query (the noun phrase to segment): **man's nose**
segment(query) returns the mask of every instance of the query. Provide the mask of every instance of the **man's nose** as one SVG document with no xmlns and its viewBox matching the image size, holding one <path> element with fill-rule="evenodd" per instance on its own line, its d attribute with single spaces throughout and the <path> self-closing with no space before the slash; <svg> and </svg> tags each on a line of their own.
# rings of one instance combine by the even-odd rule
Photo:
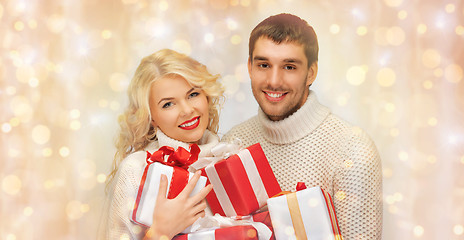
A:
<svg viewBox="0 0 464 240">
<path fill-rule="evenodd" d="M 282 70 L 278 68 L 275 68 L 271 70 L 269 75 L 267 79 L 268 86 L 274 89 L 280 88 L 282 84 Z"/>
</svg>

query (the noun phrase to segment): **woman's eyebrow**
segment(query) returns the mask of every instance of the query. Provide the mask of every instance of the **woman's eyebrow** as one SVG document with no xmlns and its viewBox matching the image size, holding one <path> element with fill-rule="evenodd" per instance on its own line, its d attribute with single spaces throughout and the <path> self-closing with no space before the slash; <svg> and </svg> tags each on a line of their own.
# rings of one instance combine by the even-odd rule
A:
<svg viewBox="0 0 464 240">
<path fill-rule="evenodd" d="M 174 99 L 173 97 L 166 97 L 168 98 L 163 98 L 159 100 L 158 104 L 159 104 L 164 101 L 168 101 Z"/>
<path fill-rule="evenodd" d="M 167 98 L 163 98 L 159 100 L 158 104 L 159 104 L 164 101 L 174 100 L 173 99 L 175 98 L 173 97 L 165 97 Z M 187 95 L 199 88 L 193 87 L 188 91 L 186 92 L 186 96 Z"/>
<path fill-rule="evenodd" d="M 186 95 L 190 94 L 191 92 L 197 90 L 195 89 L 200 89 L 198 88 L 193 87 L 188 91 L 187 91 Z"/>
</svg>

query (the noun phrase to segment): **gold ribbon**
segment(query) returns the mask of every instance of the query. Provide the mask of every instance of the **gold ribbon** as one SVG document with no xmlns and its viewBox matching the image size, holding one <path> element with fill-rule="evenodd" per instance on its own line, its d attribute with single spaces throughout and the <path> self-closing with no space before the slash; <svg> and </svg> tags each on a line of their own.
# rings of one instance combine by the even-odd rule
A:
<svg viewBox="0 0 464 240">
<path fill-rule="evenodd" d="M 294 228 L 295 234 L 297 240 L 306 240 L 307 236 L 303 222 L 298 202 L 297 197 L 295 192 L 293 193 L 286 194 L 287 202 L 292 222 Z"/>
</svg>

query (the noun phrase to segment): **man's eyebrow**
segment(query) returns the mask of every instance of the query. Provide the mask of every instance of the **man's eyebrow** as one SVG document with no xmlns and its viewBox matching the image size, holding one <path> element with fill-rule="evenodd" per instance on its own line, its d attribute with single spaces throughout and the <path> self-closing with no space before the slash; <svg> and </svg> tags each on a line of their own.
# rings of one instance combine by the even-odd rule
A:
<svg viewBox="0 0 464 240">
<path fill-rule="evenodd" d="M 303 62 L 302 60 L 293 58 L 286 58 L 288 59 L 284 59 L 283 62 L 290 63 L 302 64 Z M 265 61 L 269 59 L 266 57 L 260 56 L 256 56 L 252 59 L 254 60 L 261 61 Z"/>
<path fill-rule="evenodd" d="M 284 62 L 292 63 L 296 63 L 299 64 L 303 63 L 303 61 L 299 59 L 290 58 L 288 59 L 284 59 Z"/>
<path fill-rule="evenodd" d="M 252 58 L 254 59 L 252 60 L 259 60 L 257 61 L 261 60 L 259 61 L 268 60 L 268 58 L 261 56 L 256 56 Z"/>
</svg>

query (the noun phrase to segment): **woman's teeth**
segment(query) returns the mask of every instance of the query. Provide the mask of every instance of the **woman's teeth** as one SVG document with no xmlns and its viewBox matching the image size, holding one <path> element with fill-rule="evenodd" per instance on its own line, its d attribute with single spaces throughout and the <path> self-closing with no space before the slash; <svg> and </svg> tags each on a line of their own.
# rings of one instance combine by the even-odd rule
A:
<svg viewBox="0 0 464 240">
<path fill-rule="evenodd" d="M 196 119 L 190 122 L 180 125 L 180 127 L 188 127 L 193 125 L 197 123 L 198 122 L 198 118 L 196 118 Z"/>
</svg>

